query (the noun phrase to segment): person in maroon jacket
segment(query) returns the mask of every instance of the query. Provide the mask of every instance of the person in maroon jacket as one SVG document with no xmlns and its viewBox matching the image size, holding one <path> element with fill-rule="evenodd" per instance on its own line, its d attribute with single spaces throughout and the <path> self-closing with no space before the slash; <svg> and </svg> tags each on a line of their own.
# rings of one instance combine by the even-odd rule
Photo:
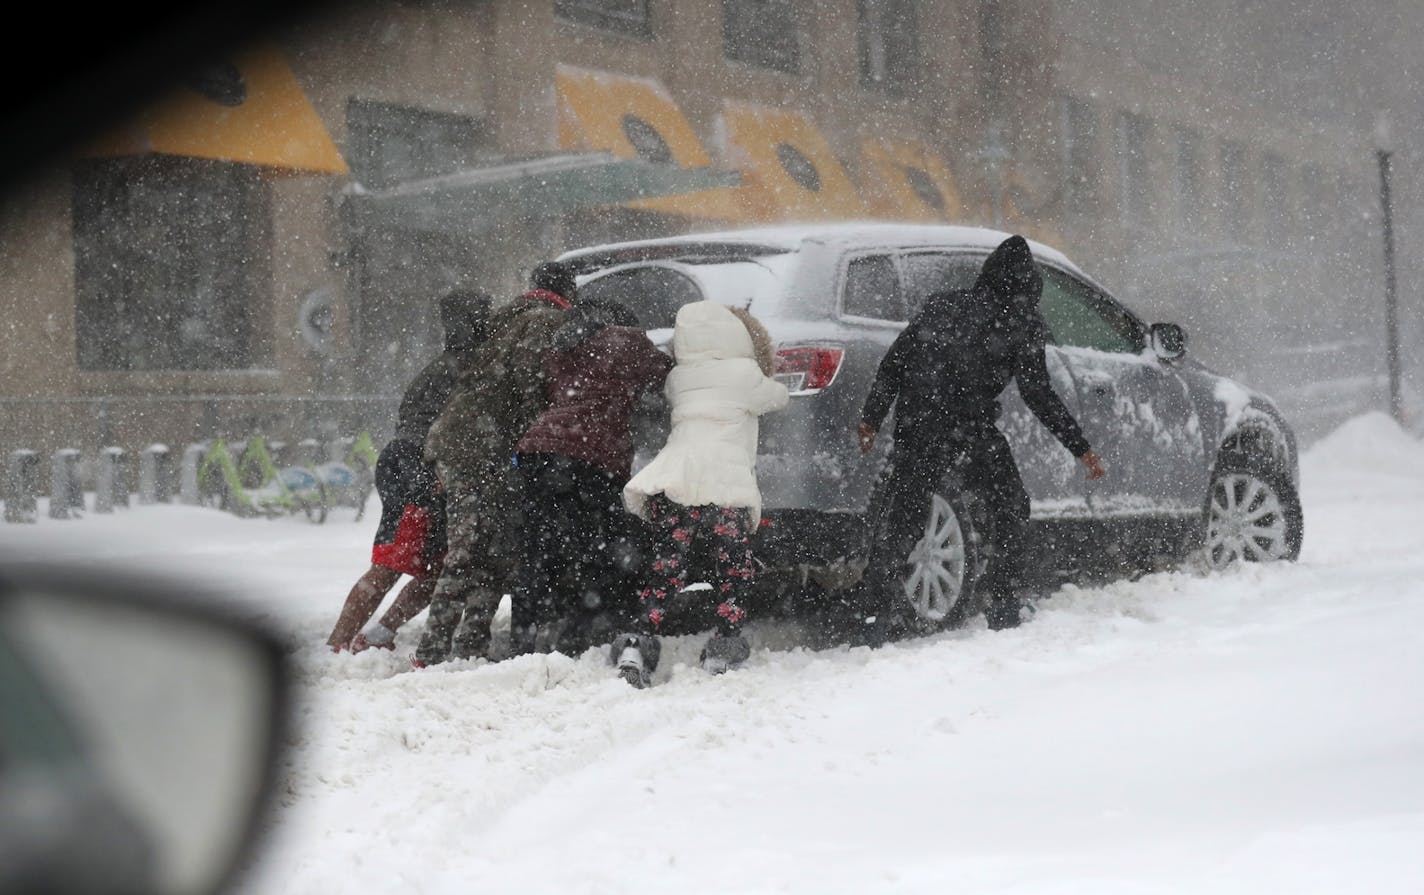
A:
<svg viewBox="0 0 1424 895">
<path fill-rule="evenodd" d="M 526 521 L 522 560 L 512 599 L 513 648 L 516 653 L 542 649 L 574 655 L 613 636 L 622 620 L 617 614 L 630 606 L 633 583 L 641 570 L 634 518 L 623 510 L 622 490 L 630 475 L 634 451 L 631 419 L 643 394 L 661 386 L 673 362 L 651 342 L 630 310 L 614 302 L 586 299 L 573 307 L 544 359 L 544 375 L 550 406 L 536 419 L 516 446 L 516 460 L 525 494 Z"/>
</svg>

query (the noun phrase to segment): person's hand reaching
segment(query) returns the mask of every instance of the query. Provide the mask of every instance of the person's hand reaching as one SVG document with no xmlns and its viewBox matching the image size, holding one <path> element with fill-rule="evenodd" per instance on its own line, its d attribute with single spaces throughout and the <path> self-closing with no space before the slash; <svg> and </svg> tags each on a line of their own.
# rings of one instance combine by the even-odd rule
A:
<svg viewBox="0 0 1424 895">
<path fill-rule="evenodd" d="M 858 424 L 857 433 L 858 442 L 862 454 L 868 454 L 873 448 L 875 441 L 876 433 L 876 429 L 872 427 L 866 422 L 863 421 Z"/>
<path fill-rule="evenodd" d="M 1087 468 L 1087 478 L 1090 480 L 1100 479 L 1106 475 L 1106 471 L 1101 459 L 1091 448 L 1078 458 Z"/>
</svg>

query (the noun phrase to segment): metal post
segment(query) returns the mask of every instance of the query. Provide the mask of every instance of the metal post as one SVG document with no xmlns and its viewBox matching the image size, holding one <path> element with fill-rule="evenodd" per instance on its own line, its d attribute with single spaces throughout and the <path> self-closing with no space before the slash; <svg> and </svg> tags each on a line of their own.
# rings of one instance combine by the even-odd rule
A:
<svg viewBox="0 0 1424 895">
<path fill-rule="evenodd" d="M 38 460 L 38 456 L 35 451 L 26 449 L 12 451 L 8 461 L 4 516 L 6 522 L 15 523 L 33 523 L 37 521 L 36 477 L 35 473 Z"/>
<path fill-rule="evenodd" d="M 169 448 L 162 444 L 152 444 L 142 450 L 140 457 L 138 500 L 140 504 L 150 504 L 168 502 L 172 499 L 174 489 L 173 482 L 174 476 Z"/>
<path fill-rule="evenodd" d="M 95 513 L 112 513 L 116 507 L 129 507 L 128 479 L 125 467 L 126 453 L 122 447 L 111 446 L 102 449 L 99 454 L 99 464 L 96 479 L 96 495 L 94 509 Z"/>
<path fill-rule="evenodd" d="M 62 448 L 55 451 L 52 458 L 49 516 L 55 519 L 69 519 L 79 515 L 78 511 L 72 514 L 72 510 L 82 511 L 84 507 L 83 493 L 79 478 L 79 467 L 80 451 L 72 448 Z"/>
<path fill-rule="evenodd" d="M 1400 386 L 1401 374 L 1399 346 L 1395 256 L 1390 180 L 1391 170 L 1391 151 L 1379 149 L 1377 155 L 1380 177 L 1380 194 L 1382 213 L 1384 249 L 1385 289 L 1386 360 L 1389 379 L 1390 411 L 1393 418 L 1402 425 L 1404 421 Z"/>
<path fill-rule="evenodd" d="M 179 502 L 186 505 L 200 505 L 202 500 L 198 475 L 199 467 L 208 446 L 208 442 L 189 444 L 184 450 L 181 462 L 179 490 Z"/>
</svg>

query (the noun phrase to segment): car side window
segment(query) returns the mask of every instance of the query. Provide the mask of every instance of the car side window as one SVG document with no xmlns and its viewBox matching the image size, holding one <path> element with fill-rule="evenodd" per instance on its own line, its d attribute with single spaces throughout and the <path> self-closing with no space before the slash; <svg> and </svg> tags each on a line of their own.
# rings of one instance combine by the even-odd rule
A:
<svg viewBox="0 0 1424 895">
<path fill-rule="evenodd" d="M 940 252 L 916 252 L 902 255 L 902 270 L 904 278 L 904 293 L 910 315 L 917 313 L 927 296 L 937 292 L 972 288 L 982 267 L 984 257 Z"/>
<path fill-rule="evenodd" d="M 1140 325 L 1121 307 L 1085 284 L 1055 269 L 1041 266 L 1043 288 L 1040 310 L 1054 342 L 1060 346 L 1087 348 L 1106 352 L 1137 353 L 1143 349 L 1144 343 Z"/>
<path fill-rule="evenodd" d="M 844 314 L 891 321 L 906 321 L 908 317 L 899 277 L 893 258 L 887 255 L 868 255 L 851 259 L 847 267 L 843 290 L 842 310 Z"/>
<path fill-rule="evenodd" d="M 580 298 L 594 297 L 621 303 L 634 313 L 644 329 L 673 328 L 678 309 L 684 304 L 703 299 L 702 294 L 696 283 L 681 272 L 660 266 L 644 266 L 618 270 L 578 286 Z"/>
</svg>

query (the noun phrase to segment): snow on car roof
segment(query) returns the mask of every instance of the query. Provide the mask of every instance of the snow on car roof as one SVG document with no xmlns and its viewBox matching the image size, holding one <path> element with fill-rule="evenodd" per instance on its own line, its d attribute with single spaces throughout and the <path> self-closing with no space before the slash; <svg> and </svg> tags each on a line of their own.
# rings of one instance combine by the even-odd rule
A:
<svg viewBox="0 0 1424 895">
<path fill-rule="evenodd" d="M 638 249 L 679 246 L 755 246 L 764 248 L 768 253 L 793 251 L 803 243 L 814 242 L 856 248 L 883 246 L 945 246 L 990 250 L 1012 234 L 991 228 L 956 225 L 915 224 L 873 221 L 795 224 L 698 232 L 652 239 L 612 243 L 575 249 L 560 255 L 560 260 L 593 262 L 589 267 L 597 267 L 636 255 Z M 1029 243 L 1035 255 L 1081 274 L 1081 270 L 1059 250 L 1030 239 Z"/>
</svg>

